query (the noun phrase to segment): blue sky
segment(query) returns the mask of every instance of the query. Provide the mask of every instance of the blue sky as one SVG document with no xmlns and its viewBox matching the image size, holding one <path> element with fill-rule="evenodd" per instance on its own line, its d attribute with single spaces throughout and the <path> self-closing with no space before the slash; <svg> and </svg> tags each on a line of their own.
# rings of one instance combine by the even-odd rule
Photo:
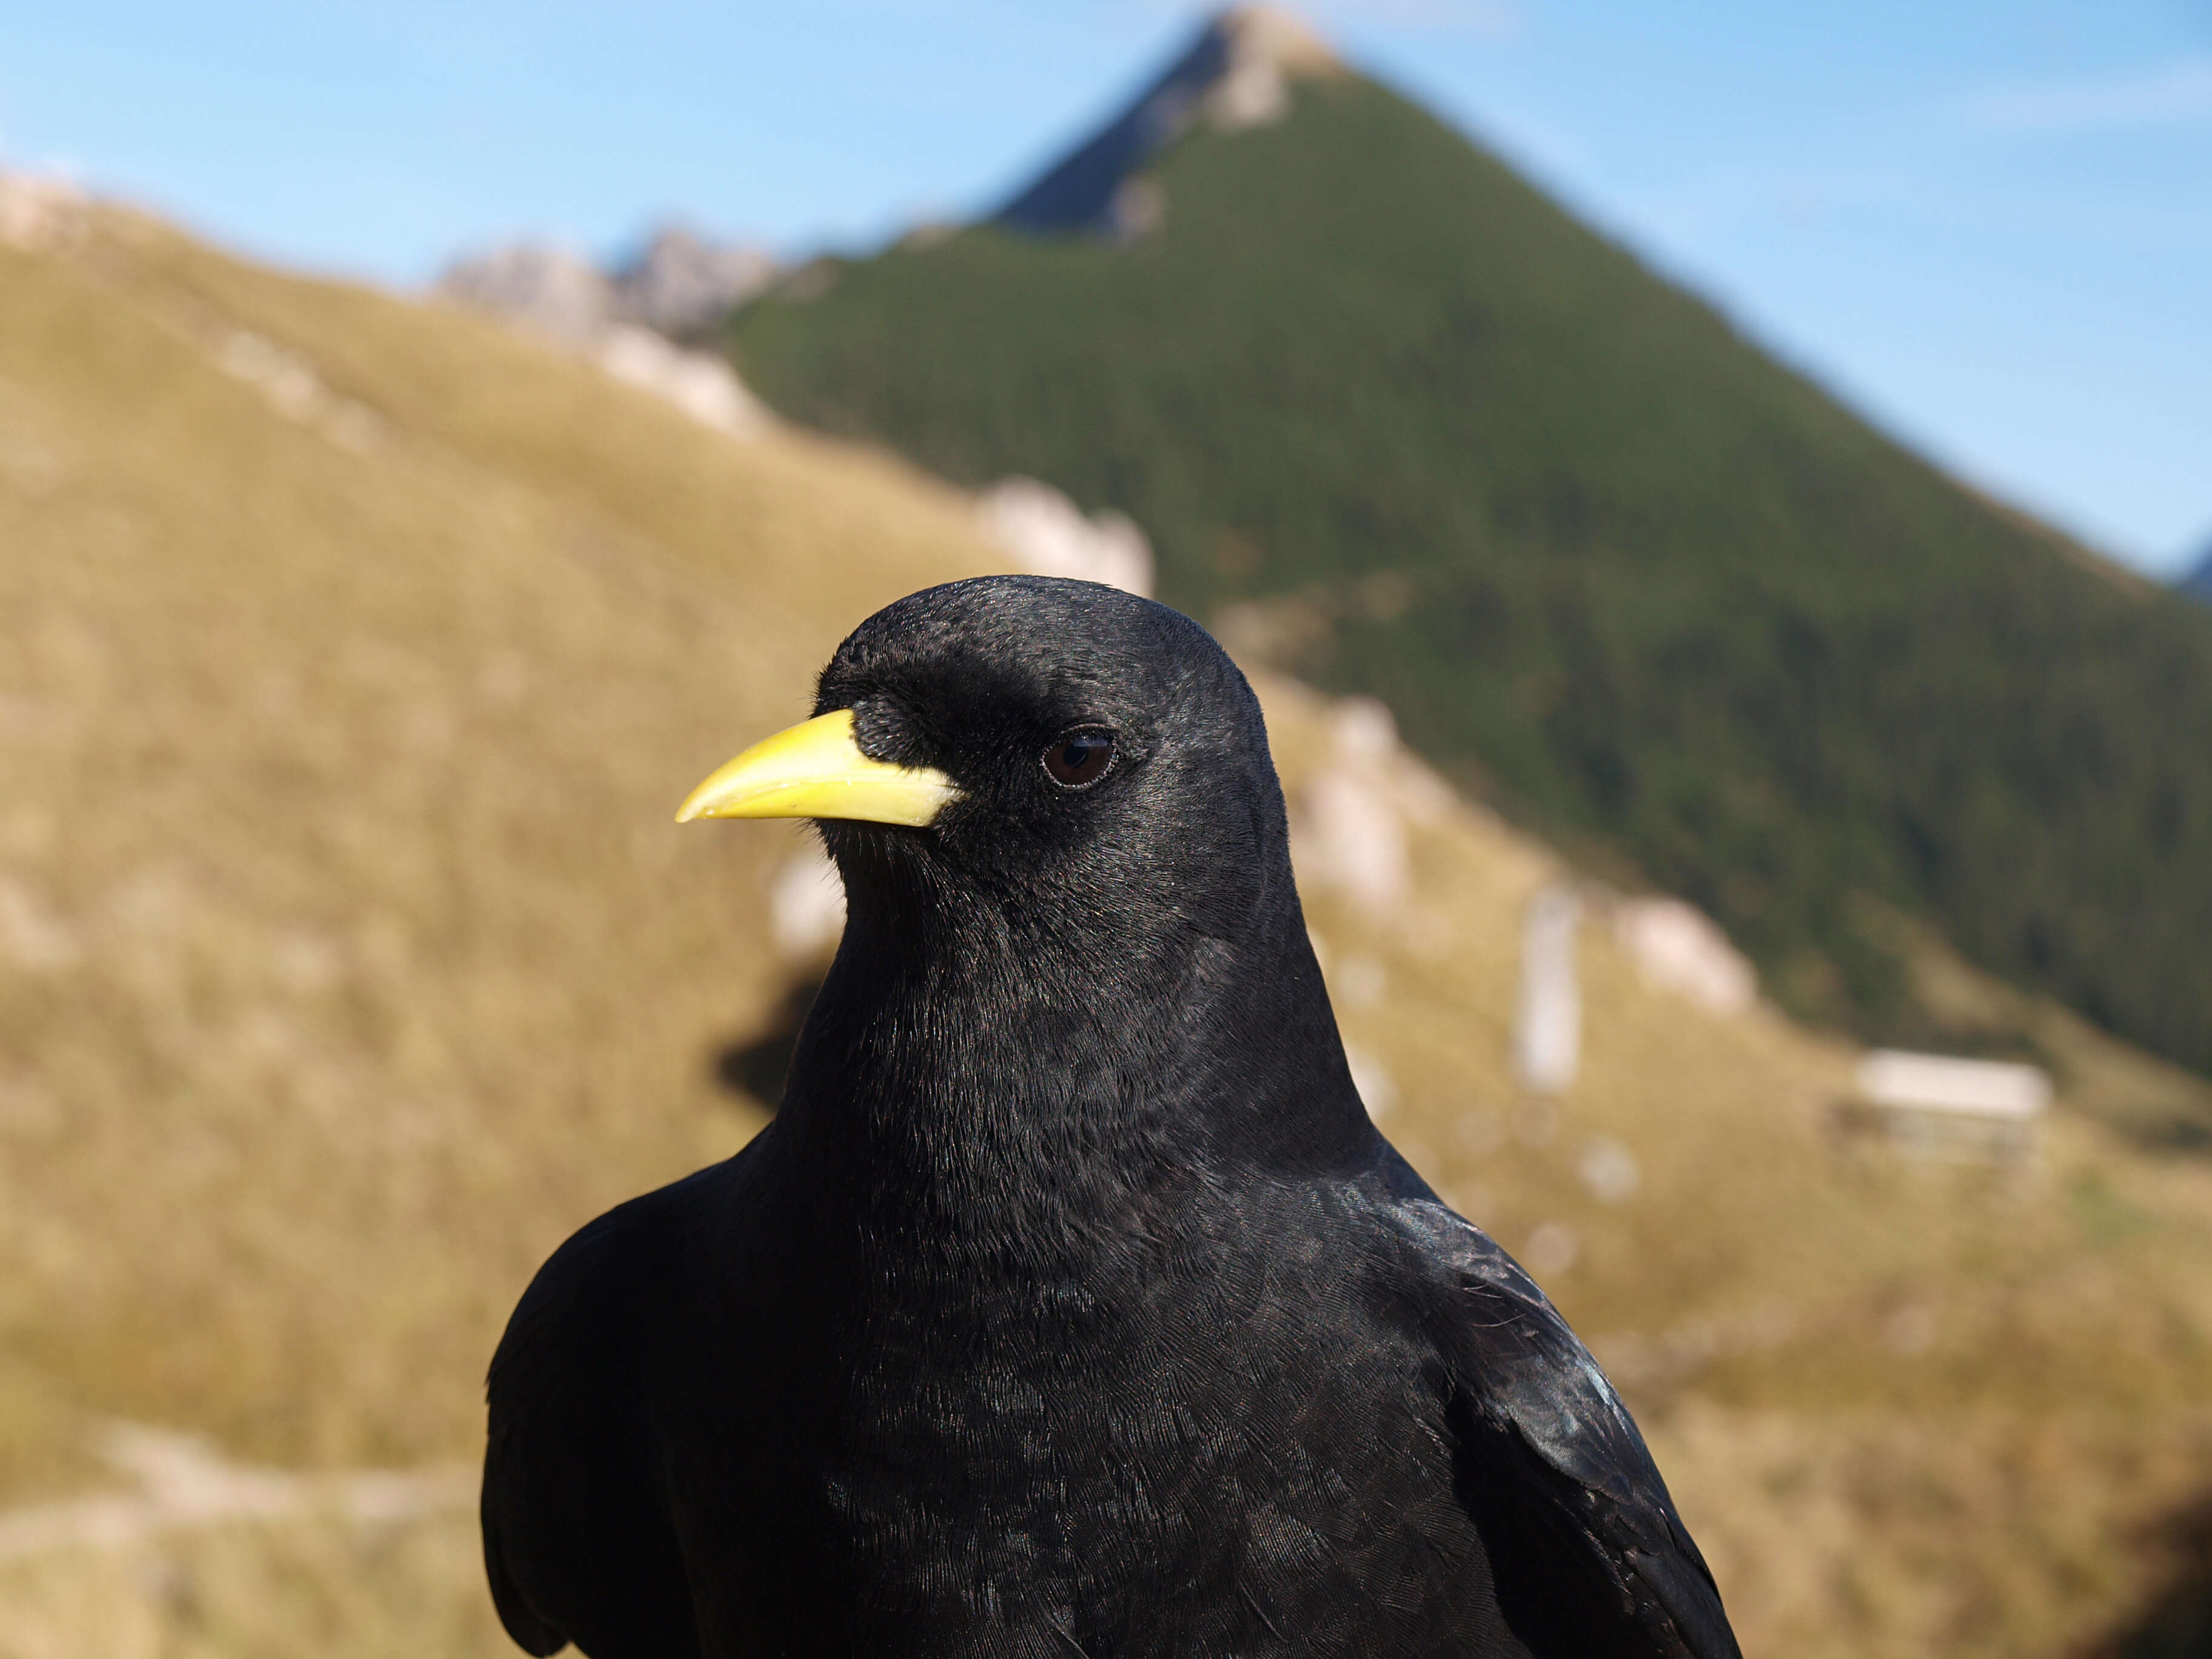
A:
<svg viewBox="0 0 2212 1659">
<path fill-rule="evenodd" d="M 1725 308 L 1749 331 L 1947 466 L 2144 568 L 2166 573 L 2212 544 L 2212 0 L 1802 0 L 1796 6 L 1724 0 L 1601 5 L 1592 0 L 1322 0 L 1306 9 L 1355 62 L 1402 86 L 1517 162 L 1577 210 Z M 670 213 L 791 252 L 866 246 L 913 219 L 978 210 L 1109 106 L 1189 31 L 1200 9 L 1164 0 L 813 0 L 809 5 L 615 5 L 595 0 L 394 0 L 380 4 L 19 0 L 0 9 L 0 166 L 52 169 L 148 203 L 229 244 L 286 262 L 410 284 L 426 280 L 454 249 L 523 233 L 611 251 Z"/>
</svg>

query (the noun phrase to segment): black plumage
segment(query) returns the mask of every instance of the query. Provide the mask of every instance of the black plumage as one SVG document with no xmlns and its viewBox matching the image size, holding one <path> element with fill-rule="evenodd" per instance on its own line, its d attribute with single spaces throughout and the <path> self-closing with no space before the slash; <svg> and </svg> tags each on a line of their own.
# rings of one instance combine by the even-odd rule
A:
<svg viewBox="0 0 2212 1659">
<path fill-rule="evenodd" d="M 493 1593 L 514 1639 L 538 1655 L 572 1640 L 595 1659 L 723 1656 L 1537 1655 L 1554 1659 L 1737 1655 L 1717 1591 L 1627 1412 L 1538 1287 L 1487 1237 L 1447 1209 L 1373 1128 L 1352 1085 L 1291 880 L 1284 807 L 1256 700 L 1206 634 L 1168 608 L 1085 583 L 994 577 L 919 592 L 864 623 L 822 674 L 817 714 L 851 708 L 858 748 L 877 760 L 943 773 L 960 792 L 927 827 L 823 821 L 849 897 L 846 936 L 801 1036 L 780 1116 L 738 1157 L 602 1216 L 557 1251 L 523 1297 L 493 1364 L 483 1525 Z"/>
</svg>

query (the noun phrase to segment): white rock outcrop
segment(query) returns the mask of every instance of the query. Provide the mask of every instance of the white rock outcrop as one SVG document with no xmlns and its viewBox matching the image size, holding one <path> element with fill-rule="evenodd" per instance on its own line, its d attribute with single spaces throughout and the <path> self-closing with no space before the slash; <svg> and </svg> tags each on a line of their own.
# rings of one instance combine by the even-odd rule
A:
<svg viewBox="0 0 2212 1659">
<path fill-rule="evenodd" d="M 1229 9 L 1205 24 L 1184 51 L 1120 112 L 1038 175 L 994 216 L 997 222 L 1032 234 L 1097 234 L 1121 245 L 1139 241 L 1158 229 L 1169 204 L 1150 168 L 1156 157 L 1200 122 L 1231 132 L 1280 119 L 1291 108 L 1293 82 L 1343 73 L 1343 64 L 1323 40 L 1292 14 L 1264 5 Z"/>
<path fill-rule="evenodd" d="M 715 242 L 679 223 L 661 228 L 635 257 L 609 270 L 570 247 L 526 240 L 453 261 L 438 281 L 438 290 L 450 297 L 570 342 L 591 340 L 615 325 L 627 324 L 675 335 L 705 327 L 769 284 L 781 269 L 774 257 L 757 246 Z"/>
<path fill-rule="evenodd" d="M 1389 708 L 1376 699 L 1356 696 L 1339 701 L 1330 713 L 1330 757 L 1308 780 L 1291 805 L 1292 858 L 1302 878 L 1332 884 L 1370 915 L 1390 916 L 1402 907 L 1412 881 L 1407 825 L 1435 822 L 1454 800 L 1448 785 L 1401 744 Z"/>
<path fill-rule="evenodd" d="M 525 241 L 456 261 L 441 276 L 436 290 L 446 296 L 567 343 L 580 344 L 595 339 L 616 320 L 611 279 L 589 259 L 569 248 Z"/>
<path fill-rule="evenodd" d="M 1036 479 L 1016 476 L 984 489 L 977 505 L 982 532 L 1026 573 L 1093 581 L 1150 597 L 1155 568 L 1151 546 L 1140 528 L 1123 514 L 1108 511 L 1087 517 L 1064 493 Z"/>
<path fill-rule="evenodd" d="M 682 334 L 709 325 L 772 283 L 780 269 L 777 260 L 762 248 L 715 242 L 678 223 L 661 228 L 635 258 L 617 269 L 611 278 L 613 313 L 617 319 L 668 334 Z"/>
<path fill-rule="evenodd" d="M 22 250 L 43 249 L 67 238 L 79 224 L 88 206 L 88 198 L 73 184 L 52 177 L 17 173 L 0 173 L 0 243 Z"/>
<path fill-rule="evenodd" d="M 1751 1007 L 1758 1000 L 1758 976 L 1749 960 L 1734 946 L 1722 930 L 1699 910 L 1679 899 L 1661 897 L 1618 899 L 1612 907 L 1613 931 L 1648 983 L 1682 996 L 1712 1012 L 1732 1014 Z"/>
<path fill-rule="evenodd" d="M 664 399 L 702 424 L 739 439 L 756 435 L 772 422 L 769 411 L 720 355 L 680 346 L 666 336 L 706 325 L 771 280 L 778 267 L 759 249 L 712 244 L 679 226 L 659 232 L 635 261 L 611 274 L 574 250 L 542 243 L 518 243 L 457 261 L 441 276 L 436 290 L 448 298 L 501 318 L 587 356 L 614 378 Z"/>
<path fill-rule="evenodd" d="M 726 361 L 714 354 L 684 349 L 648 329 L 626 324 L 615 325 L 600 337 L 592 349 L 593 359 L 612 377 L 663 398 L 701 423 L 738 438 L 754 437 L 772 422 L 770 412 L 746 387 Z"/>
<path fill-rule="evenodd" d="M 1293 13 L 1267 6 L 1247 6 L 1226 11 L 1217 25 L 1225 40 L 1227 65 L 1206 97 L 1204 110 L 1214 125 L 1231 131 L 1267 124 L 1288 113 L 1290 81 L 1340 73 L 1342 65 L 1328 43 Z"/>
</svg>

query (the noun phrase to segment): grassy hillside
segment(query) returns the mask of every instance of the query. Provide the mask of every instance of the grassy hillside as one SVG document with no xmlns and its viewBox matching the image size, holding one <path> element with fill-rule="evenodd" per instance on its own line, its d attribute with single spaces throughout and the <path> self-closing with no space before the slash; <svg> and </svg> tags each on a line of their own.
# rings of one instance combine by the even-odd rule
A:
<svg viewBox="0 0 2212 1659">
<path fill-rule="evenodd" d="M 1375 84 L 1348 76 L 1304 84 L 1290 119 L 1231 135 L 1200 127 L 1158 161 L 1164 223 L 1139 246 L 1029 239 L 988 227 L 853 264 L 823 264 L 738 314 L 726 338 L 745 377 L 782 410 L 831 431 L 879 439 L 957 481 L 1024 471 L 1135 517 L 1158 544 L 1165 594 L 1322 685 L 1384 696 L 1415 744 L 1454 778 L 1557 835 L 1707 907 L 1753 952 L 1790 1006 L 1894 1037 L 1930 1036 L 1867 898 L 1929 917 L 1972 958 L 2199 1070 L 2212 1054 L 2212 618 L 1963 489 L 1884 439 L 1431 117 Z"/>
<path fill-rule="evenodd" d="M 994 565 L 963 499 L 882 459 L 789 433 L 736 445 L 563 358 L 455 313 L 247 269 L 143 222 L 103 216 L 58 251 L 0 253 L 0 1657 L 475 1656 L 507 1653 L 482 1590 L 468 1502 L 484 1359 L 513 1298 L 552 1244 L 605 1205 L 732 1149 L 763 1120 L 712 1080 L 715 1054 L 771 1024 L 790 985 L 768 943 L 767 872 L 799 842 L 785 825 L 673 826 L 672 803 L 739 742 L 805 709 L 812 671 L 849 623 L 897 592 Z M 1370 778 L 1409 836 L 1410 894 L 1381 912 L 1316 878 L 1306 889 L 1349 1040 L 1395 1085 L 1384 1126 L 1458 1203 L 1531 1258 L 1629 1390 L 1754 1652 L 1861 1659 L 2054 1656 L 2127 1620 L 2164 1570 L 2144 1531 L 2212 1477 L 2212 1170 L 2103 1126 L 2206 1121 L 2212 1090 L 1916 944 L 1929 998 L 1963 1018 L 2023 1026 L 2064 1065 L 2063 1106 L 2039 1165 L 2015 1180 L 1831 1145 L 1820 1124 L 1854 1054 L 1768 1011 L 1720 1018 L 1647 985 L 1597 925 L 1586 936 L 1587 1061 L 1554 1113 L 1521 1100 L 1504 1063 L 1522 907 L 1561 866 L 1547 848 L 1438 792 L 1402 755 Z M 1269 679 L 1270 731 L 1303 826 L 1316 777 L 1347 764 L 1324 700 Z M 186 1449 L 111 1434 L 117 1418 L 203 1437 Z"/>
<path fill-rule="evenodd" d="M 890 465 L 791 437 L 744 447 L 470 316 L 253 271 L 139 221 L 110 219 L 74 250 L 0 252 L 0 1502 L 58 1497 L 112 1478 L 82 1449 L 94 1425 L 118 1415 L 212 1434 L 229 1455 L 299 1467 L 434 1464 L 475 1456 L 489 1346 L 534 1265 L 588 1213 L 734 1149 L 762 1119 L 714 1083 L 713 1054 L 768 1015 L 784 988 L 766 939 L 764 875 L 797 837 L 684 834 L 669 820 L 686 787 L 744 738 L 804 714 L 814 671 L 859 613 L 979 562 L 966 502 Z M 337 1583 L 272 1605 L 257 1650 L 301 1652 L 326 1622 L 374 1597 Z M 441 1581 L 471 1651 L 496 1651 L 463 1513 L 452 1516 Z M 363 1583 L 412 1603 L 419 1560 L 343 1533 L 296 1551 L 333 1569 L 366 1550 Z M 252 1571 L 220 1589 L 237 1543 L 215 1550 L 206 1596 L 234 1625 L 258 1605 Z M 38 1651 L 28 1616 L 0 1615 L 0 1654 Z M 136 1628 L 104 1589 L 70 1616 Z M 52 1650 L 127 1652 L 82 1627 Z M 144 1577 L 131 1559 L 76 1583 Z M 191 1609 L 137 1617 L 189 1632 Z"/>
</svg>

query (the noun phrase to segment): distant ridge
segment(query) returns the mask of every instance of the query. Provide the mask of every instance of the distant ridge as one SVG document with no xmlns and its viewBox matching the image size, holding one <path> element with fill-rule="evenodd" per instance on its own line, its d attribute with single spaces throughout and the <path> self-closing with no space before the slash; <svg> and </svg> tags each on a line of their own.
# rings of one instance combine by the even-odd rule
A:
<svg viewBox="0 0 2212 1659">
<path fill-rule="evenodd" d="M 497 246 L 454 259 L 438 279 L 437 290 L 447 296 L 570 342 L 589 339 L 613 326 L 630 324 L 680 337 L 710 325 L 776 276 L 775 258 L 758 247 L 713 240 L 679 222 L 665 224 L 622 262 L 605 269 L 571 249 L 528 240 Z"/>
<path fill-rule="evenodd" d="M 2203 559 L 2191 574 L 2184 577 L 2178 585 L 2179 590 L 2212 604 L 2212 549 L 2209 549 Z"/>
<path fill-rule="evenodd" d="M 1291 81 L 1342 73 L 1342 66 L 1331 48 L 1296 16 L 1272 7 L 1252 6 L 1225 10 L 1206 24 L 1188 50 L 1117 116 L 1022 190 L 994 216 L 999 224 L 1034 234 L 1088 232 L 1122 240 L 1142 234 L 1158 221 L 1157 203 L 1135 177 L 1141 167 L 1201 119 L 1231 131 L 1279 118 L 1289 112 Z"/>
</svg>

